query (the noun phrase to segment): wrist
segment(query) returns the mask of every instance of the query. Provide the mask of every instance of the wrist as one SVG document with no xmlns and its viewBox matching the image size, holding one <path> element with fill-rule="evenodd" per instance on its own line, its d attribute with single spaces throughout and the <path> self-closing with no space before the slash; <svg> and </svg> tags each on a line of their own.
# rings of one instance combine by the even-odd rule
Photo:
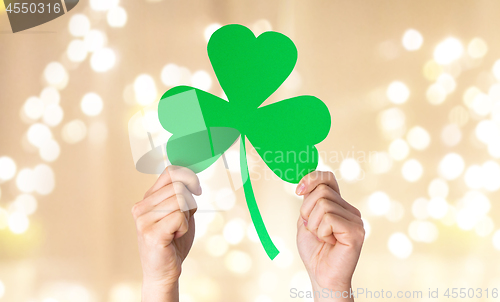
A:
<svg viewBox="0 0 500 302">
<path fill-rule="evenodd" d="M 312 288 L 314 293 L 317 293 L 314 297 L 314 302 L 338 301 L 347 302 L 354 301 L 352 290 L 351 281 L 340 282 L 336 282 L 323 286 L 319 285 L 315 280 L 311 278 Z"/>
<path fill-rule="evenodd" d="M 152 281 L 144 280 L 142 286 L 142 302 L 179 302 L 179 296 L 178 281 L 172 282 L 164 282 Z"/>
</svg>

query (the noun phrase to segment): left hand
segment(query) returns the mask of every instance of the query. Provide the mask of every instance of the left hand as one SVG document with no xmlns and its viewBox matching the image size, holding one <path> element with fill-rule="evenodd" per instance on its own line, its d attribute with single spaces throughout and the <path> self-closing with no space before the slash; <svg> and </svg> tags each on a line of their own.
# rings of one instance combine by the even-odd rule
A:
<svg viewBox="0 0 500 302">
<path fill-rule="evenodd" d="M 298 221 L 297 243 L 300 256 L 310 276 L 314 290 L 320 291 L 324 288 L 335 291 L 348 291 L 351 287 L 351 281 L 361 250 L 364 238 L 364 229 L 360 211 L 341 198 L 339 187 L 333 173 L 316 171 L 305 176 L 297 186 L 297 194 L 304 197 Z M 346 301 L 353 301 L 352 298 L 339 300 Z M 320 300 L 315 298 L 315 302 Z"/>
</svg>

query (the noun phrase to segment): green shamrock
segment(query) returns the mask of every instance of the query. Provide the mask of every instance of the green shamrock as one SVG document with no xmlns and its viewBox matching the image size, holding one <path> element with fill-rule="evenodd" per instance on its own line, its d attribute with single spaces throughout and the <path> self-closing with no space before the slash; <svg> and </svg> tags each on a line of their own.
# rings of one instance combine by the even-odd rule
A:
<svg viewBox="0 0 500 302">
<path fill-rule="evenodd" d="M 240 136 L 240 163 L 244 192 L 251 217 L 264 249 L 270 258 L 274 259 L 279 252 L 270 238 L 262 219 L 254 196 L 247 165 L 245 146 L 246 136 L 269 168 L 279 177 L 287 182 L 298 183 L 303 176 L 316 169 L 318 162 L 318 152 L 314 145 L 325 139 L 330 129 L 331 119 L 327 106 L 318 98 L 306 95 L 288 99 L 265 106 L 258 107 L 283 83 L 293 70 L 297 60 L 297 50 L 293 42 L 286 36 L 280 33 L 269 31 L 262 34 L 256 38 L 252 31 L 241 25 L 233 24 L 223 26 L 212 35 L 207 46 L 208 55 L 217 78 L 229 101 L 224 100 L 207 92 L 188 86 L 177 86 L 167 91 L 161 98 L 158 108 L 159 120 L 163 127 L 172 134 L 166 145 L 167 156 L 172 164 L 188 167 L 196 173 L 203 171 L 216 161 Z"/>
</svg>

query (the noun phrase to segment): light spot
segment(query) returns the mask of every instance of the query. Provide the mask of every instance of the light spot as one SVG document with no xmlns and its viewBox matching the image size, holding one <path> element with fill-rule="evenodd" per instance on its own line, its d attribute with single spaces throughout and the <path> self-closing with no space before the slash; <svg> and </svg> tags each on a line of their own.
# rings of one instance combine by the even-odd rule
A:
<svg viewBox="0 0 500 302">
<path fill-rule="evenodd" d="M 377 192 L 372 193 L 368 199 L 368 206 L 371 211 L 374 215 L 380 216 L 386 214 L 389 210 L 391 205 L 391 201 L 389 197 L 386 193 L 381 191 L 377 191 Z"/>
<path fill-rule="evenodd" d="M 411 242 L 406 235 L 400 232 L 398 232 L 391 235 L 388 241 L 388 248 L 391 253 L 398 258 L 403 259 L 407 258 L 411 255 L 413 248 L 413 246 Z"/>
<path fill-rule="evenodd" d="M 420 32 L 414 29 L 409 29 L 405 31 L 405 32 L 402 39 L 402 43 L 404 48 L 409 51 L 415 51 L 421 48 L 421 47 L 423 43 L 423 37 Z"/>
<path fill-rule="evenodd" d="M 409 89 L 408 89 L 407 85 L 402 82 L 398 81 L 393 81 L 388 87 L 386 92 L 387 96 L 392 103 L 396 104 L 400 104 L 404 103 L 408 100 L 410 93 Z"/>
<path fill-rule="evenodd" d="M 408 155 L 410 151 L 410 149 L 408 145 L 405 140 L 401 139 L 397 139 L 393 141 L 392 142 L 389 147 L 389 153 L 393 159 L 397 160 L 398 161 L 405 159 Z"/>
<path fill-rule="evenodd" d="M 154 79 L 150 75 L 146 74 L 141 74 L 135 79 L 134 84 L 134 91 L 136 100 L 138 104 L 143 105 L 148 105 L 156 101 L 158 93 Z"/>
<path fill-rule="evenodd" d="M 459 154 L 455 153 L 449 153 L 441 160 L 438 167 L 438 171 L 440 175 L 444 178 L 448 180 L 452 180 L 458 178 L 462 173 L 465 167 L 465 163 L 463 159 Z"/>
<path fill-rule="evenodd" d="M 244 274 L 248 272 L 251 268 L 252 266 L 252 260 L 248 254 L 244 252 L 236 250 L 234 250 L 229 252 L 226 256 L 224 261 L 226 268 L 230 270 L 232 272 L 238 274 Z"/>
<path fill-rule="evenodd" d="M 426 149 L 429 145 L 431 140 L 429 133 L 423 127 L 419 126 L 415 126 L 409 130 L 406 138 L 410 146 L 417 150 L 422 150 Z"/>
<path fill-rule="evenodd" d="M 110 9 L 107 14 L 107 21 L 110 26 L 115 28 L 119 28 L 124 27 L 127 21 L 127 13 L 126 11 L 123 7 L 117 6 Z"/>
<path fill-rule="evenodd" d="M 204 37 L 207 42 L 211 39 L 210 38 L 214 32 L 221 28 L 221 25 L 217 23 L 214 23 L 207 26 L 204 31 Z"/>
<path fill-rule="evenodd" d="M 17 234 L 21 234 L 25 232 L 26 232 L 29 227 L 29 220 L 27 216 L 22 213 L 18 212 L 14 212 L 9 215 L 8 220 L 8 224 L 9 228 L 13 233 Z"/>
<path fill-rule="evenodd" d="M 235 218 L 231 220 L 224 226 L 223 233 L 224 237 L 229 244 L 234 245 L 235 245 L 241 242 L 245 234 L 246 224 L 244 220 L 240 218 Z"/>
<path fill-rule="evenodd" d="M 467 47 L 467 52 L 470 57 L 476 59 L 484 57 L 488 51 L 488 47 L 486 43 L 483 39 L 477 37 L 472 39 L 469 43 Z"/>
<path fill-rule="evenodd" d="M 448 65 L 462 56 L 464 49 L 462 43 L 457 39 L 453 37 L 449 37 L 437 45 L 434 51 L 434 60 L 439 64 L 444 65 Z"/>
<path fill-rule="evenodd" d="M 109 48 L 101 48 L 93 52 L 90 62 L 91 66 L 91 68 L 96 72 L 105 72 L 111 69 L 115 64 L 116 60 L 116 56 L 114 52 L 114 51 Z"/>
<path fill-rule="evenodd" d="M 406 160 L 402 167 L 402 174 L 404 179 L 410 182 L 414 182 L 418 181 L 421 177 L 423 173 L 423 167 L 418 160 L 414 159 Z"/>
<path fill-rule="evenodd" d="M 6 156 L 2 156 L 1 158 L 0 156 L 0 182 L 3 181 L 7 181 L 11 179 L 15 176 L 17 169 L 17 167 L 15 163 L 11 158 Z"/>
<path fill-rule="evenodd" d="M 348 158 L 344 160 L 343 160 L 340 166 L 340 172 L 343 180 L 350 181 L 352 181 L 357 180 L 361 173 L 361 168 L 358 162 L 353 158 Z"/>
<path fill-rule="evenodd" d="M 96 116 L 100 114 L 103 108 L 103 103 L 102 98 L 97 94 L 92 92 L 88 92 L 90 93 L 85 94 L 82 99 L 80 105 L 82 111 L 85 115 L 90 116 Z"/>
<path fill-rule="evenodd" d="M 91 26 L 90 21 L 86 15 L 82 14 L 74 14 L 71 18 L 69 22 L 69 30 L 71 34 L 75 37 L 82 37 L 86 35 L 90 29 Z"/>
</svg>

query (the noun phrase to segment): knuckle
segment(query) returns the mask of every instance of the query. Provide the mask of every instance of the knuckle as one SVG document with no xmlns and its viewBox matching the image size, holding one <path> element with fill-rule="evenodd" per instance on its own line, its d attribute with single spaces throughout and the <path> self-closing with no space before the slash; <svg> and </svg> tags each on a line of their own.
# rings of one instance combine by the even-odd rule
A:
<svg viewBox="0 0 500 302">
<path fill-rule="evenodd" d="M 181 211 L 177 211 L 173 213 L 173 215 L 172 220 L 179 223 L 183 222 L 186 219 L 184 213 L 181 212 Z"/>
<path fill-rule="evenodd" d="M 140 202 L 139 202 L 135 204 L 134 204 L 131 209 L 131 212 L 135 220 L 136 218 L 137 220 L 138 215 L 140 212 Z"/>
<path fill-rule="evenodd" d="M 335 176 L 333 172 L 331 171 L 326 171 L 325 174 L 327 179 L 330 180 L 335 180 Z"/>
<path fill-rule="evenodd" d="M 330 213 L 326 213 L 324 216 L 324 219 L 327 224 L 333 224 L 335 222 L 335 218 L 334 214 Z"/>
<path fill-rule="evenodd" d="M 308 218 L 305 207 L 303 205 L 300 209 L 300 214 L 301 218 L 306 219 Z"/>
<path fill-rule="evenodd" d="M 325 210 L 329 209 L 330 207 L 330 201 L 328 199 L 324 198 L 320 198 L 317 203 L 317 205 L 318 205 L 320 209 Z"/>
<path fill-rule="evenodd" d="M 185 206 L 185 200 L 186 202 L 184 195 L 181 194 L 183 193 L 176 193 L 173 197 L 174 200 L 176 201 L 178 208 L 182 210 Z"/>
<path fill-rule="evenodd" d="M 138 233 L 143 234 L 145 230 L 146 226 L 146 222 L 144 221 L 145 219 L 141 217 L 138 217 L 136 220 L 136 228 Z"/>
<path fill-rule="evenodd" d="M 328 192 L 329 194 L 330 188 L 329 189 L 328 185 L 322 183 L 320 184 L 319 184 L 317 188 L 320 193 L 321 196 L 323 197 L 327 196 Z"/>
<path fill-rule="evenodd" d="M 180 182 L 173 182 L 172 185 L 174 190 L 174 194 L 182 194 L 184 192 L 185 188 L 184 184 Z"/>
<path fill-rule="evenodd" d="M 365 233 L 365 229 L 360 225 L 356 225 L 356 226 L 353 231 L 353 235 L 352 238 L 355 244 L 358 245 L 362 245 L 362 244 L 364 241 Z"/>
</svg>

